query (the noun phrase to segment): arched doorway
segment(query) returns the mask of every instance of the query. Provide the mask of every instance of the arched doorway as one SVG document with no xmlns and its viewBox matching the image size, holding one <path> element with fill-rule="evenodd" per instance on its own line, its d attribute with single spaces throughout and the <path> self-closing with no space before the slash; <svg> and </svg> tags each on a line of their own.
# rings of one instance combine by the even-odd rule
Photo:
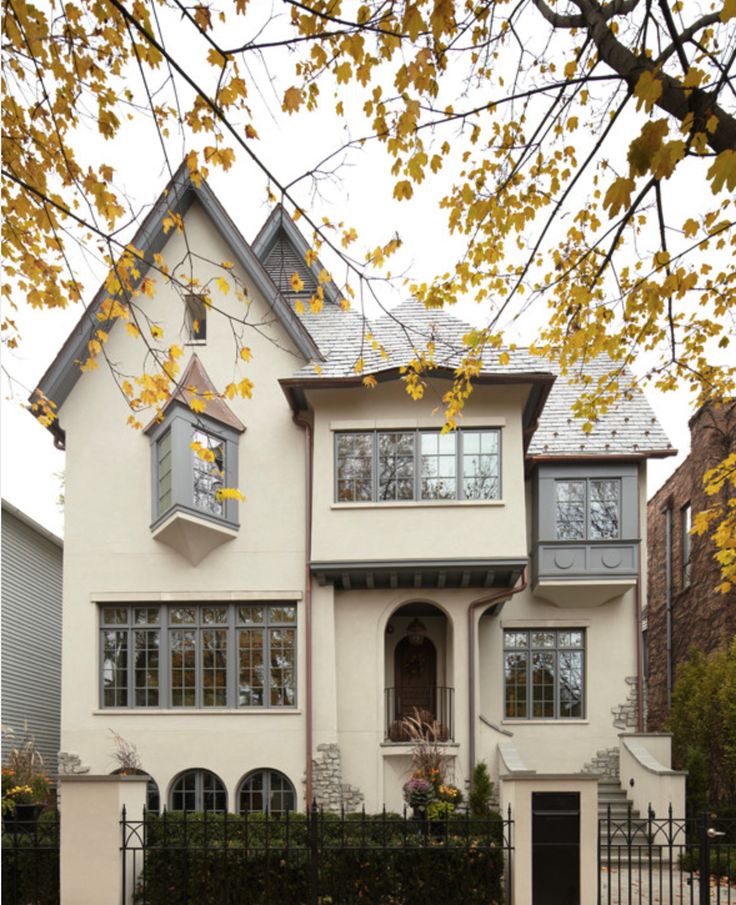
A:
<svg viewBox="0 0 736 905">
<path fill-rule="evenodd" d="M 386 736 L 389 741 L 405 742 L 410 740 L 411 732 L 406 720 L 410 718 L 432 726 L 443 741 L 452 738 L 452 689 L 446 679 L 450 669 L 448 654 L 451 648 L 449 637 L 450 627 L 446 615 L 435 605 L 423 602 L 405 604 L 393 614 L 386 627 Z"/>
</svg>

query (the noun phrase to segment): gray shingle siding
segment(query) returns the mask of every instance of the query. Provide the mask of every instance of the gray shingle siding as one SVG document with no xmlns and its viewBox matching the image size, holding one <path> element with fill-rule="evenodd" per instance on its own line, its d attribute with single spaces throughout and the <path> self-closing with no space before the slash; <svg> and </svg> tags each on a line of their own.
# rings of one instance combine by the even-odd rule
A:
<svg viewBox="0 0 736 905">
<path fill-rule="evenodd" d="M 4 502 L 2 516 L 2 723 L 14 731 L 15 739 L 2 735 L 2 756 L 4 761 L 10 748 L 23 739 L 26 723 L 28 733 L 34 735 L 48 771 L 55 775 L 60 741 L 62 570 L 62 549 L 59 542 L 52 541 L 47 534 L 16 514 Z"/>
</svg>

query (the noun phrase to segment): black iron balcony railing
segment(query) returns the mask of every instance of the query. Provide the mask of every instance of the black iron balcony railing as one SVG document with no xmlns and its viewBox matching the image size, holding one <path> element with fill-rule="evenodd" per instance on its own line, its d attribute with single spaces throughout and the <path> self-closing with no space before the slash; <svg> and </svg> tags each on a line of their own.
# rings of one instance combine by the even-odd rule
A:
<svg viewBox="0 0 736 905">
<path fill-rule="evenodd" d="M 416 719 L 436 733 L 437 741 L 454 741 L 454 688 L 442 686 L 405 686 L 385 688 L 385 737 L 388 742 L 411 742 L 411 726 L 405 722 L 406 718 Z"/>
</svg>

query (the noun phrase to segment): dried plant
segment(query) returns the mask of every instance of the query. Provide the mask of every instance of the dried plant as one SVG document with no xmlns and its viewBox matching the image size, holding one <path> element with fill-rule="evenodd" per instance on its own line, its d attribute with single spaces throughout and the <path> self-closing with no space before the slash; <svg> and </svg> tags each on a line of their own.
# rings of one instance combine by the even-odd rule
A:
<svg viewBox="0 0 736 905">
<path fill-rule="evenodd" d="M 113 759 L 118 766 L 115 772 L 125 775 L 134 775 L 142 771 L 142 764 L 140 756 L 135 745 L 129 742 L 111 728 L 110 731 L 114 745 L 112 755 Z"/>
<path fill-rule="evenodd" d="M 5 763 L 5 767 L 13 771 L 17 783 L 24 785 L 31 785 L 34 779 L 39 776 L 45 776 L 43 757 L 38 749 L 35 737 L 27 732 L 27 726 L 24 726 L 24 736 L 21 742 L 11 748 Z M 3 726 L 3 734 L 8 738 L 15 739 L 15 733 L 13 729 L 7 726 Z"/>
<path fill-rule="evenodd" d="M 447 730 L 430 712 L 414 708 L 413 715 L 403 717 L 401 721 L 402 733 L 407 739 L 412 747 L 411 757 L 414 775 L 422 777 L 434 785 L 444 780 L 451 762 L 445 753 L 441 743 L 447 739 Z"/>
</svg>

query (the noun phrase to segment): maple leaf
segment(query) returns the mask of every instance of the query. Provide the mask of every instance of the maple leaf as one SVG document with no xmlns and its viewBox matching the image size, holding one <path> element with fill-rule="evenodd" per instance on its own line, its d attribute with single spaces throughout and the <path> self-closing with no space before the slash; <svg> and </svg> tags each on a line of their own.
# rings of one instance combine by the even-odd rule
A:
<svg viewBox="0 0 736 905">
<path fill-rule="evenodd" d="M 293 272 L 290 278 L 290 285 L 292 290 L 296 293 L 300 292 L 304 287 L 303 281 L 298 272 Z"/>
<path fill-rule="evenodd" d="M 303 102 L 303 95 L 301 90 L 292 86 L 286 90 L 282 105 L 282 109 L 289 114 L 294 113 L 298 111 Z"/>
<path fill-rule="evenodd" d="M 637 111 L 643 107 L 648 114 L 656 102 L 662 95 L 663 87 L 661 79 L 657 78 L 651 71 L 645 70 L 641 75 L 638 80 L 633 93 L 637 100 Z"/>
</svg>

